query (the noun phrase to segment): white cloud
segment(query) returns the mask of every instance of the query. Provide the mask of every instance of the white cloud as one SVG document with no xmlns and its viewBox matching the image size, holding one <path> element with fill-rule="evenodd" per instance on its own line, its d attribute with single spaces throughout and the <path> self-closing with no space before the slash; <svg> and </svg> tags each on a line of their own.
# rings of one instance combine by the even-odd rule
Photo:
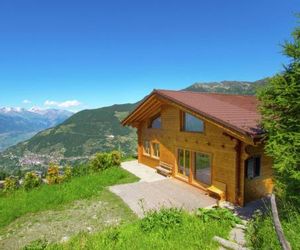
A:
<svg viewBox="0 0 300 250">
<path fill-rule="evenodd" d="M 22 101 L 24 102 L 22 103 L 26 104 L 30 104 L 32 102 L 30 100 L 26 99 Z"/>
<path fill-rule="evenodd" d="M 80 104 L 82 103 L 77 100 L 68 100 L 63 102 L 59 102 L 50 100 L 47 100 L 44 102 L 44 106 L 54 106 L 63 108 L 67 108 L 76 107 L 82 105 Z"/>
<path fill-rule="evenodd" d="M 70 107 L 76 107 L 81 105 L 81 103 L 77 100 L 69 100 L 71 101 L 66 101 L 59 104 L 59 107 L 69 108 Z"/>
</svg>

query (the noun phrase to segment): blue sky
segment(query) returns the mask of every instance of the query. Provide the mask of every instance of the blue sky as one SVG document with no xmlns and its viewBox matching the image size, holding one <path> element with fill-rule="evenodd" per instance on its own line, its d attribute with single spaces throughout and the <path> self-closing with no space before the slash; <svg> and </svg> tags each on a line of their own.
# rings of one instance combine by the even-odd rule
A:
<svg viewBox="0 0 300 250">
<path fill-rule="evenodd" d="M 34 0 L 2 0 L 0 6 L 0 106 L 9 106 L 28 107 L 34 106 L 67 108 L 75 110 L 105 106 L 117 103 L 136 102 L 154 88 L 181 89 L 197 81 L 201 82 L 227 80 L 257 80 L 274 74 L 282 69 L 282 64 L 287 62 L 281 51 L 280 44 L 290 37 L 290 33 L 297 24 L 295 13 L 300 12 L 299 0 L 253 0 L 249 1 L 233 0 L 181 0 L 153 0 L 149 1 L 137 0 L 85 1 L 50 0 L 46 1 Z"/>
</svg>

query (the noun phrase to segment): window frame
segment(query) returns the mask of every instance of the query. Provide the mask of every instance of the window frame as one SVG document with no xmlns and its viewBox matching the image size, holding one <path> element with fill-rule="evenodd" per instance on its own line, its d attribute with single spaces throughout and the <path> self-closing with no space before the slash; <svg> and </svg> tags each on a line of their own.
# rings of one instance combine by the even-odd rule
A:
<svg viewBox="0 0 300 250">
<path fill-rule="evenodd" d="M 150 140 L 144 140 L 143 143 L 143 155 L 150 156 L 151 156 L 151 144 Z M 147 147 L 149 151 L 149 154 L 146 149 L 146 143 L 148 147 Z"/>
<path fill-rule="evenodd" d="M 152 152 L 151 156 L 156 159 L 160 159 L 160 143 L 156 142 L 153 142 L 151 143 L 152 147 Z M 158 151 L 158 155 L 159 156 L 155 155 L 156 150 L 155 149 L 155 145 L 159 146 L 158 147 L 158 150 L 157 153 Z"/>
<path fill-rule="evenodd" d="M 245 162 L 245 178 L 249 180 L 250 180 L 261 177 L 262 163 L 262 159 L 261 155 L 256 155 L 249 157 Z M 249 176 L 249 161 L 252 160 L 253 160 L 253 163 L 252 176 Z M 259 164 L 256 163 L 259 162 Z"/>
<path fill-rule="evenodd" d="M 161 115 L 160 113 L 150 118 L 148 124 L 148 128 L 151 129 L 161 129 L 162 127 L 162 122 Z M 160 127 L 158 128 L 152 127 L 153 122 L 157 119 L 160 118 Z"/>
<path fill-rule="evenodd" d="M 199 118 L 193 114 L 192 114 L 189 112 L 184 111 L 180 111 L 180 130 L 181 132 L 192 133 L 204 134 L 205 132 L 205 124 L 204 120 L 203 120 Z M 189 115 L 194 117 L 202 122 L 203 126 L 203 127 L 202 131 L 194 131 L 186 130 L 186 114 L 190 114 Z"/>
</svg>

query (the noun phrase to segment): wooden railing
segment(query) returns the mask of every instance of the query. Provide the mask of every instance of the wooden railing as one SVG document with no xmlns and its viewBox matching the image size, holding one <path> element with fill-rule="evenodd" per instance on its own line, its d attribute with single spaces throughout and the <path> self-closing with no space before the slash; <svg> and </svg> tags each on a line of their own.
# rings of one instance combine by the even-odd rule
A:
<svg viewBox="0 0 300 250">
<path fill-rule="evenodd" d="M 279 218 L 276 202 L 275 196 L 273 193 L 271 196 L 271 206 L 273 218 L 274 223 L 276 232 L 281 246 L 283 250 L 290 250 L 292 249 L 289 242 L 287 240 L 284 235 L 284 234 Z"/>
</svg>

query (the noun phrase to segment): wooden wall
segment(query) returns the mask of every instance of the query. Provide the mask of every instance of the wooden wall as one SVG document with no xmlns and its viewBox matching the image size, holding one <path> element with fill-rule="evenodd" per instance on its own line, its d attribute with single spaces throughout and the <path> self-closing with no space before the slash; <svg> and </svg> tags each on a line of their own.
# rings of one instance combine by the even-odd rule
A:
<svg viewBox="0 0 300 250">
<path fill-rule="evenodd" d="M 273 173 L 272 168 L 272 159 L 264 154 L 263 151 L 263 146 L 262 144 L 256 147 L 255 147 L 248 145 L 245 148 L 245 150 L 243 154 L 243 164 L 245 169 L 245 162 L 248 157 L 256 156 L 260 155 L 261 157 L 261 169 L 260 176 L 256 177 L 253 179 L 248 179 L 244 177 L 244 191 L 245 203 L 246 203 L 253 200 L 258 199 L 268 194 L 272 193 L 273 189 L 273 181 L 272 177 Z"/>
<path fill-rule="evenodd" d="M 162 129 L 152 129 L 148 127 L 149 120 L 142 121 L 138 128 L 138 135 L 139 139 L 138 144 L 138 156 L 139 162 L 152 167 L 155 167 L 159 165 L 159 160 L 143 154 L 143 141 L 148 140 L 151 142 L 160 142 L 160 160 L 173 166 L 173 175 L 176 176 L 177 152 L 178 147 L 204 153 L 211 155 L 212 165 L 212 179 L 225 183 L 227 186 L 227 200 L 234 203 L 236 202 L 236 188 L 238 179 L 236 170 L 237 162 L 237 155 L 235 147 L 237 142 L 228 136 L 224 135 L 224 130 L 218 126 L 206 121 L 204 133 L 193 133 L 180 131 L 180 108 L 167 104 L 162 104 L 161 111 Z M 254 189 L 258 189 L 255 191 L 258 195 L 261 185 L 265 187 L 265 184 L 257 183 L 247 183 L 247 197 L 252 198 L 249 194 Z M 242 204 L 244 199 L 244 172 L 240 173 L 241 196 Z M 264 156 L 263 158 L 264 164 L 269 164 L 269 162 Z M 268 170 L 264 170 L 265 177 L 270 174 Z M 247 155 L 243 153 L 242 157 L 247 157 Z M 241 171 L 243 171 L 243 164 L 240 164 L 242 168 Z M 243 149 L 246 148 L 244 144 Z"/>
</svg>

